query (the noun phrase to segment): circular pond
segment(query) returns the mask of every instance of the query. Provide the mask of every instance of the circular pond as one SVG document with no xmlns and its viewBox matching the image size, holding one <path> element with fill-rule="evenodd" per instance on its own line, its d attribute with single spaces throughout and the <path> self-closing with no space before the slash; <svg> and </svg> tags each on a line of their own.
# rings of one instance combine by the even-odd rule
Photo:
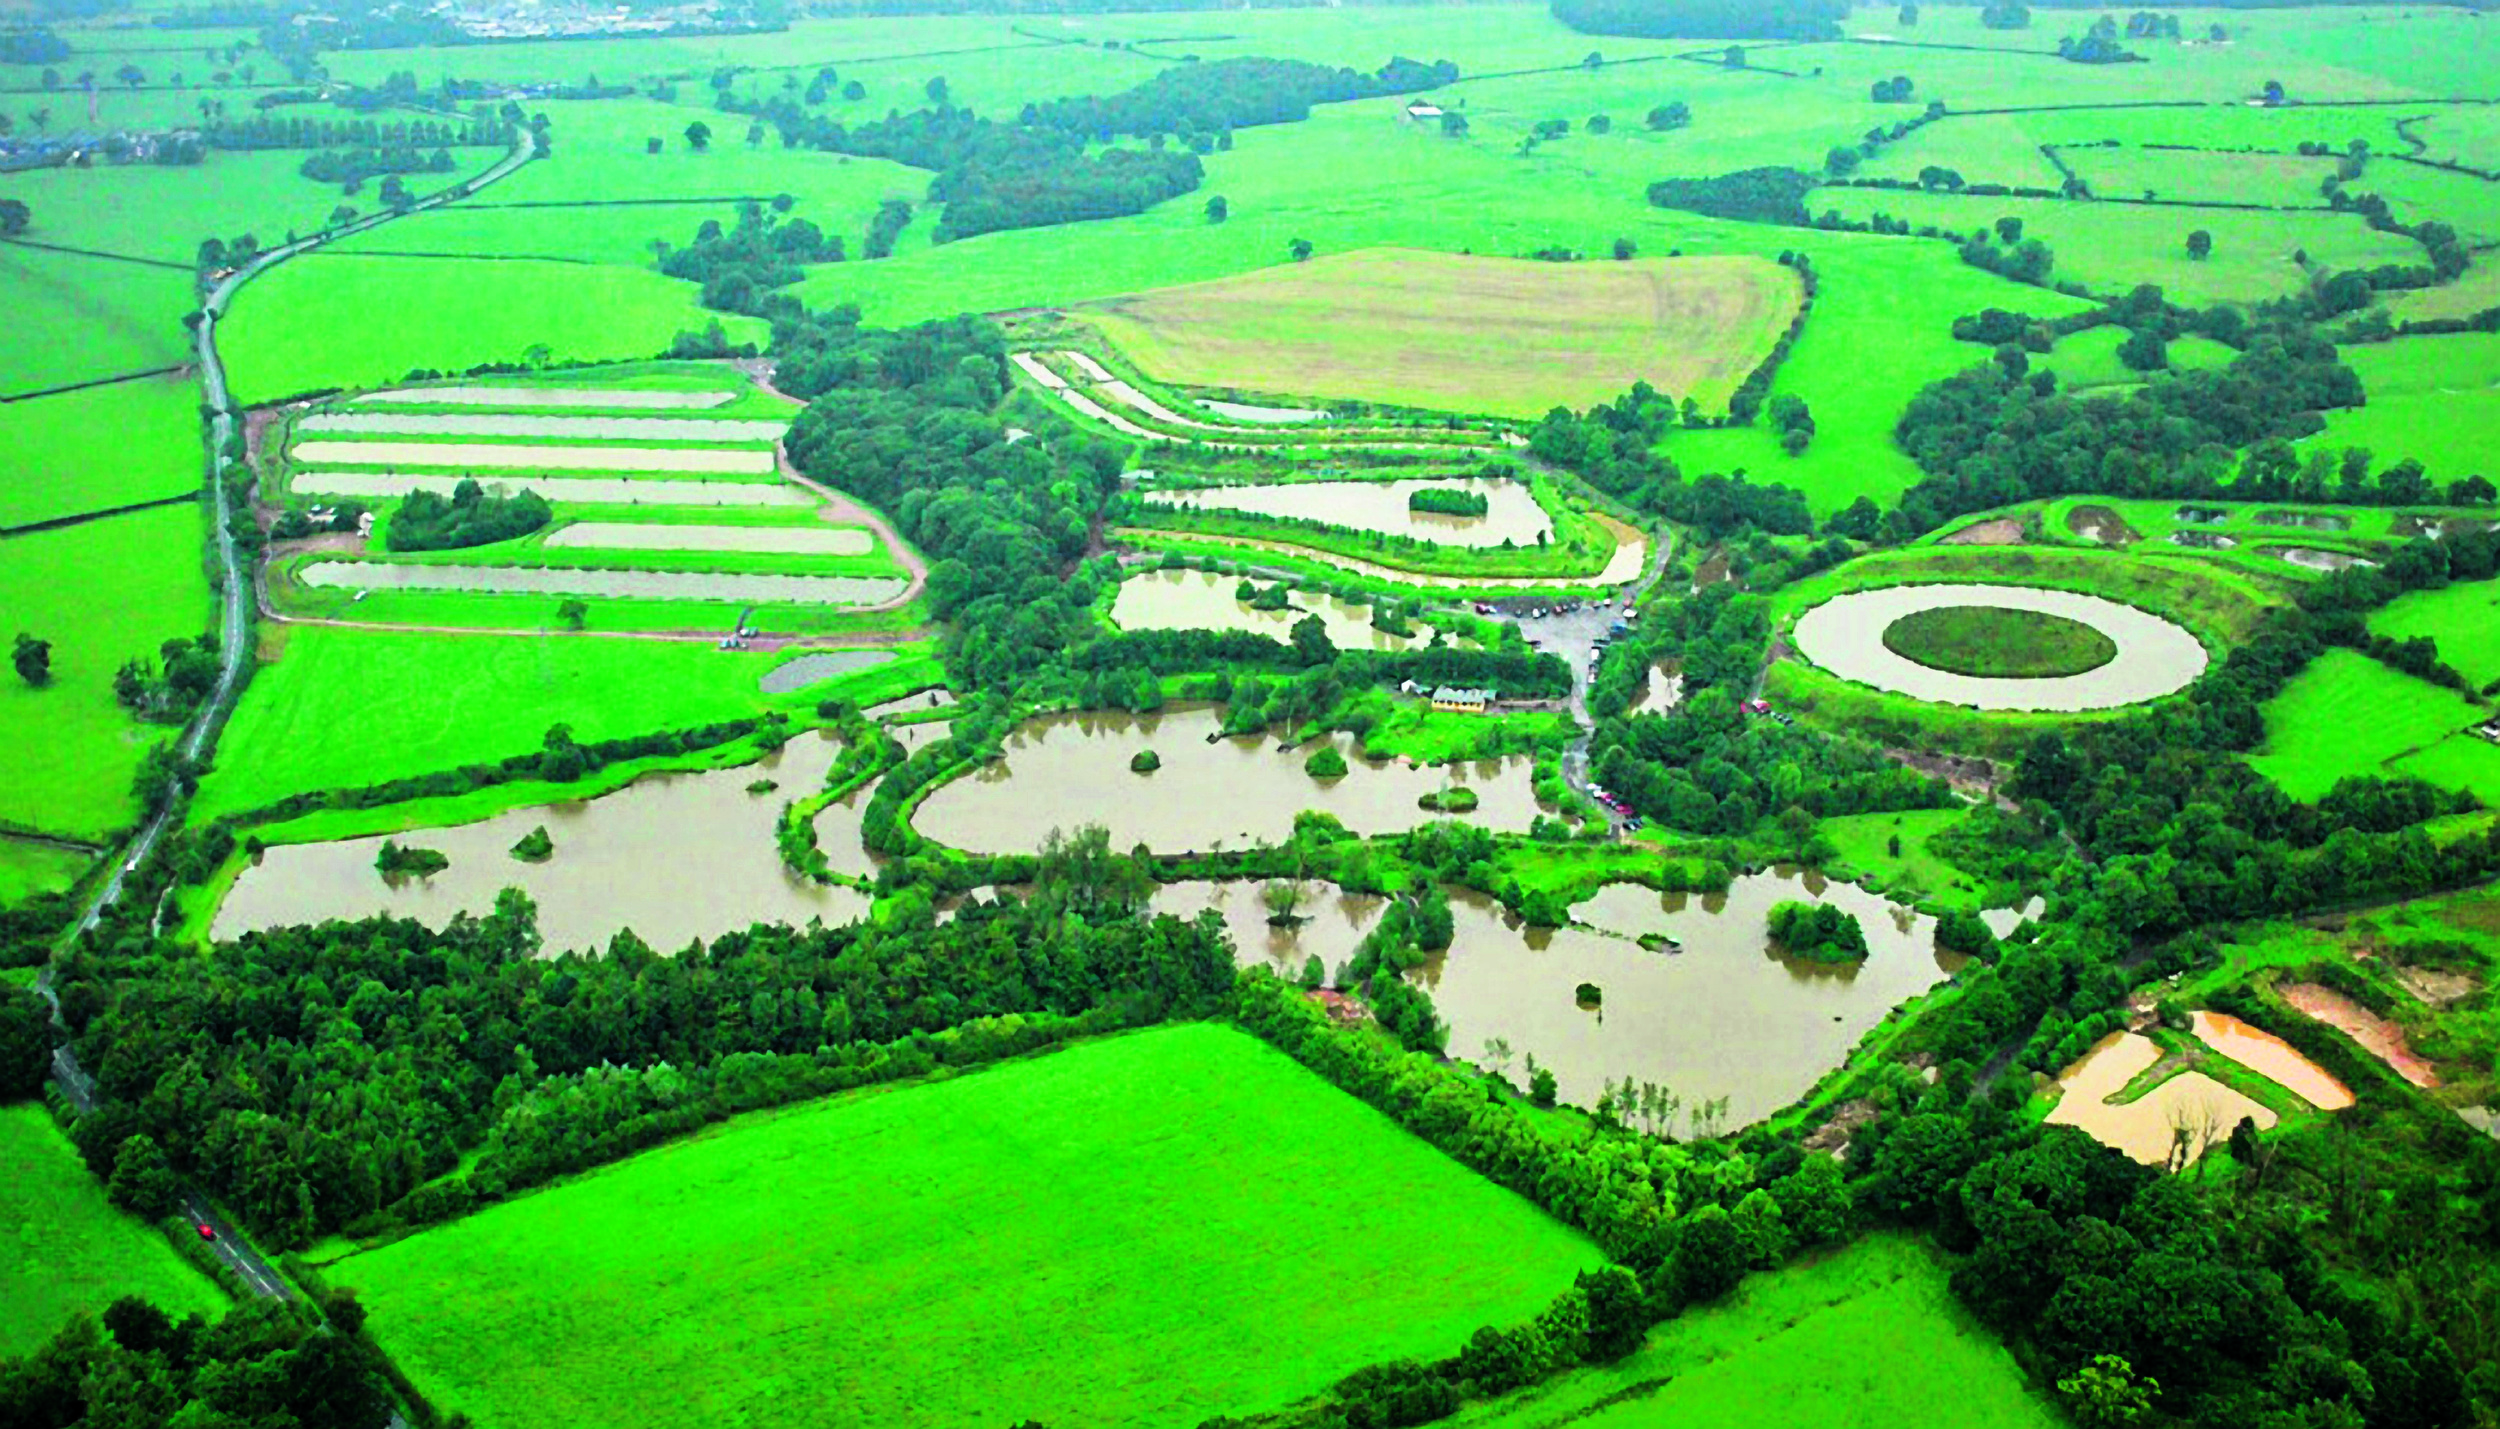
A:
<svg viewBox="0 0 2500 1429">
<path fill-rule="evenodd" d="M 2171 694 L 2192 682 L 2206 668 L 2208 653 L 2192 633 L 2166 620 L 2122 603 L 2071 591 L 1998 585 L 1936 584 L 1871 589 L 1836 596 L 1806 612 L 1796 623 L 1792 642 L 1805 659 L 1842 678 L 1918 699 L 1987 709 L 2072 712 L 2117 707 Z M 1928 612 L 1980 609 L 2050 616 L 2089 628 L 2115 648 L 2107 660 L 2078 672 L 2032 676 L 1967 674 L 1925 665 L 1892 649 L 1886 635 L 1905 619 Z"/>
</svg>

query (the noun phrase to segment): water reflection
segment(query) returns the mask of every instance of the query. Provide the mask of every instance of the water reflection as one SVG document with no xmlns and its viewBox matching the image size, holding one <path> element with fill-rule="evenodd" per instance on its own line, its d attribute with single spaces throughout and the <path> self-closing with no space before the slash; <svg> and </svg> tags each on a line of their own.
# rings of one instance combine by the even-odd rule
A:
<svg viewBox="0 0 2500 1429">
<path fill-rule="evenodd" d="M 1400 650 L 1417 643 L 1417 636 L 1393 636 L 1372 627 L 1372 609 L 1333 597 L 1304 591 L 1291 592 L 1291 605 L 1275 612 L 1255 609 L 1235 596 L 1243 578 L 1201 571 L 1161 569 L 1132 575 L 1121 583 L 1110 615 L 1125 630 L 1195 629 L 1244 631 L 1290 641 L 1292 626 L 1316 613 L 1333 643 L 1341 648 Z M 1417 635 L 1428 641 L 1431 629 L 1416 623 Z"/>
<path fill-rule="evenodd" d="M 1352 957 L 1362 940 L 1378 922 L 1389 901 L 1381 896 L 1348 892 L 1329 883 L 1306 881 L 1299 884 L 1303 897 L 1294 912 L 1300 921 L 1290 926 L 1271 925 L 1264 892 L 1268 882 L 1257 880 L 1198 881 L 1163 884 L 1151 899 L 1150 911 L 1190 919 L 1207 908 L 1218 912 L 1232 940 L 1240 966 L 1267 966 L 1288 980 L 1298 978 L 1308 958 L 1317 955 L 1331 978 Z"/>
<path fill-rule="evenodd" d="M 487 913 L 501 888 L 517 885 L 539 904 L 539 925 L 548 952 L 602 948 L 617 930 L 628 928 L 663 952 L 760 922 L 839 924 L 865 915 L 870 900 L 848 887 L 821 887 L 789 875 L 779 860 L 773 833 L 782 805 L 819 787 L 840 746 L 837 740 L 811 731 L 753 765 L 699 773 L 646 775 L 623 790 L 592 799 L 515 810 L 477 823 L 393 835 L 402 844 L 438 850 L 452 861 L 435 876 L 387 882 L 374 870 L 381 836 L 273 847 L 243 873 L 216 913 L 212 936 L 225 939 L 253 929 L 390 913 L 441 926 L 457 912 Z M 554 854 L 542 864 L 523 863 L 508 852 L 514 843 L 542 824 L 553 838 Z M 778 789 L 750 795 L 748 785 L 763 778 L 778 782 Z"/>
<path fill-rule="evenodd" d="M 1418 808 L 1417 798 L 1458 783 L 1476 791 L 1481 806 L 1463 818 L 1495 830 L 1524 831 L 1539 813 L 1531 785 L 1532 761 L 1523 756 L 1430 768 L 1360 760 L 1348 735 L 1325 739 L 1347 757 L 1350 772 L 1340 779 L 1314 780 L 1302 767 L 1321 742 L 1284 748 L 1267 736 L 1216 738 L 1221 712 L 1211 707 L 1176 707 L 1161 714 L 1084 713 L 1047 716 L 1025 723 L 1006 740 L 1006 756 L 934 791 L 912 819 L 921 834 L 954 848 L 985 853 L 1037 851 L 1051 831 L 1102 823 L 1120 851 L 1141 843 L 1158 852 L 1233 850 L 1289 838 L 1296 814 L 1306 809 L 1330 813 L 1359 834 L 1395 833 L 1439 817 Z M 1131 772 L 1131 756 L 1151 748 L 1163 762 L 1151 775 Z"/>
<path fill-rule="evenodd" d="M 1580 926 L 1532 931 L 1481 894 L 1453 894 L 1456 934 L 1452 948 L 1416 973 L 1451 1027 L 1451 1053 L 1481 1063 L 1488 1039 L 1505 1039 L 1514 1054 L 1554 1071 L 1563 1101 L 1592 1105 L 1607 1082 L 1630 1078 L 1667 1085 L 1689 1104 L 1726 1096 L 1729 1127 L 1751 1124 L 1805 1093 L 1896 1005 L 1947 978 L 1964 960 L 1933 948 L 1933 921 L 1851 885 L 1795 869 L 1739 877 L 1725 894 L 1662 894 L 1634 884 L 1611 884 L 1573 910 Z M 1766 925 L 1771 906 L 1795 898 L 1833 903 L 1860 917 L 1871 953 L 1862 963 L 1835 966 L 1784 958 L 1770 950 Z M 1602 1009 L 1584 1012 L 1572 994 L 1583 981 L 1603 989 Z"/>
</svg>

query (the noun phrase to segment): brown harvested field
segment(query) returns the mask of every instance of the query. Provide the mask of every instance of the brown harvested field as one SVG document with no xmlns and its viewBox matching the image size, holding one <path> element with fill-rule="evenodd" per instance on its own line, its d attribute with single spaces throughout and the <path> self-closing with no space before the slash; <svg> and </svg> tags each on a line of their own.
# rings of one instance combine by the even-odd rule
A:
<svg viewBox="0 0 2500 1429">
<path fill-rule="evenodd" d="M 1301 398 L 1347 398 L 1436 410 L 1534 419 L 1557 405 L 1584 407 L 1616 397 L 1638 380 L 1716 411 L 1767 353 L 1803 298 L 1797 274 L 1764 258 L 1746 256 L 1556 263 L 1383 248 L 1312 259 L 1231 278 L 1105 300 L 1082 309 L 1145 371 L 1163 381 Z"/>
</svg>

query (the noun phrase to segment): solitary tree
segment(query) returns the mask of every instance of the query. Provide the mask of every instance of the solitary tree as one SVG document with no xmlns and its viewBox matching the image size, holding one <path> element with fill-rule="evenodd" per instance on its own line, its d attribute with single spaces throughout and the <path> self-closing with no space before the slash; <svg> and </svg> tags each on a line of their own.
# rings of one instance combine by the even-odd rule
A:
<svg viewBox="0 0 2500 1429">
<path fill-rule="evenodd" d="M 31 224 L 31 210 L 23 201 L 12 199 L 0 199 L 0 236 L 11 236 L 24 232 Z"/>
<path fill-rule="evenodd" d="M 924 93 L 932 105 L 943 106 L 948 102 L 949 88 L 946 80 L 942 77 L 931 77 L 924 86 Z"/>
<path fill-rule="evenodd" d="M 689 124 L 684 131 L 685 140 L 692 149 L 699 151 L 707 149 L 712 136 L 711 126 L 701 120 L 696 120 Z"/>
<path fill-rule="evenodd" d="M 127 88 L 136 89 L 144 83 L 145 75 L 136 65 L 127 63 L 115 72 L 115 78 L 121 81 Z"/>
<path fill-rule="evenodd" d="M 2213 238 L 2209 231 L 2202 229 L 2192 230 L 2187 237 L 2186 244 L 2187 252 L 2191 258 L 2201 261 L 2208 258 L 2213 248 Z"/>
<path fill-rule="evenodd" d="M 655 135 L 646 138 L 646 154 L 655 155 L 662 153 L 664 145 L 663 140 Z"/>
<path fill-rule="evenodd" d="M 2006 216 L 1996 220 L 1995 229 L 2000 241 L 2010 246 L 2016 243 L 2021 239 L 2025 223 L 2020 217 Z"/>
<path fill-rule="evenodd" d="M 1207 200 L 1204 211 L 1208 222 L 1221 224 L 1229 217 L 1229 203 L 1222 195 L 1215 195 Z"/>
<path fill-rule="evenodd" d="M 1289 245 L 1289 251 L 1293 259 L 1298 262 L 1307 261 L 1314 253 L 1314 246 L 1311 241 L 1304 238 L 1294 238 Z"/>
<path fill-rule="evenodd" d="M 570 629 L 579 631 L 585 628 L 587 613 L 586 603 L 578 597 L 569 597 L 558 605 L 557 618 Z"/>
<path fill-rule="evenodd" d="M 15 638 L 13 653 L 13 664 L 17 674 L 29 686 L 42 686 L 50 681 L 51 642 L 21 631 Z"/>
<path fill-rule="evenodd" d="M 1628 260 L 1635 256 L 1636 246 L 1633 240 L 1627 237 L 1619 237 L 1613 243 L 1612 250 L 1614 258 L 1618 260 Z"/>
</svg>

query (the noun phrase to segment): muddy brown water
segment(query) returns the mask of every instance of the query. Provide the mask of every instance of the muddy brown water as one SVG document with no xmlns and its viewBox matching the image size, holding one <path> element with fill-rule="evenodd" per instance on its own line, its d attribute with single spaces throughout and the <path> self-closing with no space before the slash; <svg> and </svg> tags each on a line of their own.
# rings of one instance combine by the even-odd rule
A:
<svg viewBox="0 0 2500 1429">
<path fill-rule="evenodd" d="M 1298 978 L 1308 957 L 1316 955 L 1331 978 L 1347 963 L 1386 909 L 1389 900 L 1380 896 L 1349 892 L 1327 882 L 1303 881 L 1299 885 L 1303 896 L 1295 911 L 1299 921 L 1291 925 L 1271 925 L 1264 896 L 1267 880 L 1195 880 L 1162 885 L 1150 901 L 1150 911 L 1190 919 L 1210 908 L 1219 915 L 1234 945 L 1238 965 L 1268 967 L 1289 980 Z"/>
<path fill-rule="evenodd" d="M 1341 648 L 1402 650 L 1416 643 L 1417 637 L 1391 635 L 1373 628 L 1371 609 L 1330 596 L 1304 591 L 1291 592 L 1289 608 L 1279 611 L 1257 610 L 1235 597 L 1242 578 L 1194 570 L 1155 570 L 1130 576 L 1121 583 L 1110 615 L 1125 630 L 1172 629 L 1242 630 L 1289 642 L 1293 625 L 1316 613 L 1333 643 Z M 1428 628 L 1416 624 L 1415 628 L 1429 638 Z"/>
<path fill-rule="evenodd" d="M 519 444 L 316 439 L 295 442 L 288 453 L 295 461 L 312 464 L 342 463 L 372 466 L 495 469 L 523 472 L 556 471 L 680 472 L 704 474 L 769 474 L 777 470 L 772 449 L 668 448 L 616 446 L 558 446 Z"/>
<path fill-rule="evenodd" d="M 224 939 L 254 929 L 388 913 L 440 926 L 458 912 L 486 914 L 504 886 L 520 887 L 536 902 L 546 950 L 601 950 L 618 930 L 628 928 L 663 952 L 760 922 L 848 922 L 867 914 L 868 896 L 846 887 L 820 887 L 787 873 L 776 852 L 775 827 L 782 805 L 819 787 L 840 745 L 819 733 L 809 733 L 755 764 L 702 773 L 652 774 L 601 798 L 514 810 L 477 823 L 391 834 L 401 844 L 441 851 L 451 864 L 433 877 L 386 881 L 374 868 L 382 837 L 272 847 L 238 879 L 214 916 L 212 935 Z M 533 865 L 510 857 L 511 846 L 540 824 L 548 828 L 555 850 L 547 861 Z M 745 791 L 756 779 L 776 780 L 780 788 L 760 796 Z"/>
<path fill-rule="evenodd" d="M 1272 735 L 1209 739 L 1220 727 L 1220 712 L 1212 707 L 1175 707 L 1160 714 L 1082 713 L 1045 716 L 1025 723 L 1007 739 L 1005 756 L 941 787 L 925 798 L 911 822 L 920 833 L 950 847 L 981 853 L 1036 852 L 1050 832 L 1101 823 L 1115 849 L 1126 850 L 1141 842 L 1157 852 L 1235 850 L 1288 838 L 1298 811 L 1328 812 L 1359 834 L 1400 832 L 1439 817 L 1417 807 L 1418 797 L 1461 783 L 1477 791 L 1481 806 L 1461 818 L 1496 830 L 1523 832 L 1539 813 L 1531 785 L 1532 762 L 1524 756 L 1431 768 L 1364 761 L 1344 734 L 1285 750 Z M 1322 781 L 1303 772 L 1304 760 L 1324 743 L 1338 748 L 1351 767 L 1344 778 Z M 1128 769 L 1132 755 L 1150 747 L 1161 757 L 1161 769 L 1141 776 Z"/>
<path fill-rule="evenodd" d="M 900 596 L 908 583 L 899 578 L 804 575 L 749 572 L 695 572 L 555 567 L 425 565 L 379 561 L 320 560 L 297 568 L 296 578 L 311 586 L 358 590 L 418 590 L 537 594 L 563 594 L 630 599 L 819 604 L 854 606 L 873 605 Z"/>
<path fill-rule="evenodd" d="M 575 389 L 481 386 L 392 388 L 363 394 L 350 400 L 364 405 L 439 405 L 537 408 L 700 409 L 724 405 L 737 395 L 730 391 L 694 391 L 585 388 Z"/>
<path fill-rule="evenodd" d="M 957 703 L 956 695 L 949 689 L 937 688 L 904 696 L 866 707 L 862 712 L 870 718 L 883 720 L 928 710 L 949 707 Z"/>
<path fill-rule="evenodd" d="M 2271 547 L 2269 553 L 2287 562 L 2306 569 L 2334 572 L 2356 567 L 2375 567 L 2376 562 L 2347 552 L 2305 547 Z"/>
<path fill-rule="evenodd" d="M 1691 1104 L 1726 1096 L 1729 1129 L 1753 1123 L 1804 1094 L 1897 1005 L 1948 977 L 1963 961 L 1933 947 L 1933 922 L 1856 887 L 1797 870 L 1782 869 L 1740 877 L 1724 895 L 1665 894 L 1634 884 L 1612 884 L 1573 908 L 1575 925 L 1557 930 L 1529 929 L 1491 900 L 1466 891 L 1453 894 L 1453 946 L 1414 974 L 1451 1028 L 1450 1055 L 1483 1064 L 1489 1038 L 1553 1071 L 1563 1100 L 1592 1106 L 1608 1082 L 1629 1078 L 1666 1085 Z M 1859 916 L 1871 955 L 1855 965 L 1817 965 L 1774 953 L 1766 929 L 1770 907 L 1787 899 L 1829 902 Z M 1585 981 L 1603 989 L 1602 1007 L 1586 1011 L 1575 1002 L 1574 988 Z M 1669 938 L 1680 951 L 1652 951 L 1637 941 L 1644 933 Z M 1514 1085 L 1525 1085 L 1524 1060 L 1508 1070 Z"/>
<path fill-rule="evenodd" d="M 534 439 L 538 438 L 707 443 L 771 442 L 778 439 L 790 424 L 782 420 L 685 417 L 553 415 L 532 413 L 477 414 L 354 412 L 328 412 L 305 417 L 296 425 L 299 432 L 367 436 L 449 436 Z"/>
<path fill-rule="evenodd" d="M 1551 521 L 1523 482 L 1480 478 L 1424 478 L 1387 481 L 1322 481 L 1267 483 L 1175 490 L 1144 488 L 1138 495 L 1151 505 L 1308 519 L 1359 530 L 1375 531 L 1435 544 L 1483 548 L 1511 545 L 1528 548 L 1552 531 Z M 1412 493 L 1425 489 L 1455 489 L 1486 497 L 1489 509 L 1484 517 L 1466 517 L 1411 511 L 1407 504 Z"/>
<path fill-rule="evenodd" d="M 2411 1049 L 2402 1027 L 2342 993 L 2320 984 L 2301 983 L 2278 986 L 2278 994 L 2294 1009 L 2341 1032 L 2382 1061 L 2412 1085 L 2427 1089 L 2439 1087 L 2440 1079 L 2434 1066 Z"/>
<path fill-rule="evenodd" d="M 2500 522 L 2471 518 L 2430 516 L 2404 514 L 2396 517 L 2391 533 L 2399 540 L 2409 540 L 2426 536 L 2436 540 L 2452 535 L 2490 530 L 2500 526 Z"/>
<path fill-rule="evenodd" d="M 871 532 L 859 527 L 718 525 L 678 523 L 571 522 L 550 533 L 542 544 L 551 549 L 599 549 L 653 551 L 731 552 L 804 555 L 865 555 L 875 548 Z"/>
<path fill-rule="evenodd" d="M 2236 547 L 2237 541 L 2231 536 L 2208 530 L 2183 530 L 2171 532 L 2168 543 L 2185 548 L 2209 550 L 2228 550 Z"/>
<path fill-rule="evenodd" d="M 2174 1127 L 2185 1123 L 2206 1133 L 2207 1148 L 2224 1140 L 2242 1117 L 2251 1118 L 2260 1129 L 2272 1127 L 2278 1119 L 2270 1109 L 2204 1074 L 2192 1071 L 2175 1074 L 2132 1102 L 2114 1106 L 2106 1100 L 2160 1060 L 2162 1050 L 2151 1039 L 2123 1030 L 2103 1039 L 2057 1079 L 2063 1095 L 2045 1119 L 2049 1124 L 2074 1126 L 2144 1165 L 2165 1165 L 2174 1144 Z"/>
<path fill-rule="evenodd" d="M 2226 508 L 2191 506 L 2180 506 L 2174 514 L 2174 519 L 2183 523 L 2198 524 L 2210 524 L 2222 522 L 2228 518 L 2229 512 Z"/>
<path fill-rule="evenodd" d="M 1671 673 L 1654 663 L 1648 670 L 1644 686 L 1631 703 L 1630 708 L 1658 713 L 1674 707 L 1680 703 L 1684 677 L 1679 673 Z"/>
<path fill-rule="evenodd" d="M 551 502 L 677 506 L 809 507 L 817 500 L 801 488 L 771 482 L 603 478 L 526 477 L 486 477 L 479 482 L 490 494 L 509 495 L 528 488 Z M 374 498 L 396 497 L 422 490 L 450 496 L 468 476 L 398 472 L 304 472 L 291 474 L 286 485 L 295 493 Z"/>
<path fill-rule="evenodd" d="M 2010 936 L 2025 920 L 2036 920 L 2046 912 L 2046 900 L 2042 897 L 2035 895 L 2022 904 L 2012 907 L 1983 910 L 1978 916 L 1991 933 L 2000 938 Z"/>
<path fill-rule="evenodd" d="M 1200 398 L 1197 404 L 1213 413 L 1240 421 L 1253 423 L 1294 424 L 1314 422 L 1326 419 L 1330 413 L 1317 409 L 1266 406 Z"/>
<path fill-rule="evenodd" d="M 2159 697 L 2185 687 L 2205 670 L 2209 655 L 2196 637 L 2182 627 L 2135 607 L 2078 592 L 2004 585 L 1940 584 L 1885 587 L 1840 594 L 1807 611 L 1795 624 L 1792 643 L 1803 657 L 1840 678 L 1920 699 L 1987 709 L 2077 711 L 2111 708 Z M 1886 648 L 1880 635 L 1897 620 L 1922 611 L 1966 606 L 1990 607 L 2038 612 L 2078 621 L 2099 630 L 2116 645 L 2116 656 L 2092 670 L 2069 676 L 2014 678 L 1965 676 L 1920 665 Z"/>
<path fill-rule="evenodd" d="M 887 663 L 895 657 L 890 650 L 845 650 L 803 655 L 780 664 L 759 678 L 759 689 L 768 694 L 790 693 L 835 676 Z"/>
<path fill-rule="evenodd" d="M 2268 509 L 2258 513 L 2255 519 L 2260 524 L 2264 525 L 2333 532 L 2348 531 L 2351 524 L 2349 518 L 2334 513 Z"/>
<path fill-rule="evenodd" d="M 2193 1031 L 2198 1040 L 2222 1055 L 2261 1074 L 2322 1110 L 2338 1110 L 2353 1105 L 2354 1097 L 2345 1085 L 2282 1039 L 2231 1015 L 2199 1010 L 2192 1015 Z"/>
</svg>

